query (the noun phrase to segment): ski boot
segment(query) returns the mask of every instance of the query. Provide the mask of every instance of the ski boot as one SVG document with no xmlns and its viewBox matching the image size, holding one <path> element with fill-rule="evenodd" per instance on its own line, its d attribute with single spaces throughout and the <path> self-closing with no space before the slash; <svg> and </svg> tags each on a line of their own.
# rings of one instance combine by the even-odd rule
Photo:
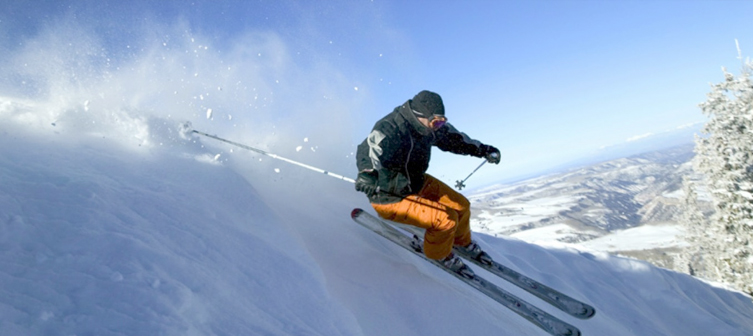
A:
<svg viewBox="0 0 753 336">
<path fill-rule="evenodd" d="M 491 257 L 484 251 L 481 248 L 476 242 L 477 241 L 472 241 L 470 244 L 464 247 L 458 246 L 454 247 L 462 251 L 472 259 L 476 260 L 483 264 L 487 265 L 491 265 L 493 261 Z"/>
<path fill-rule="evenodd" d="M 472 279 L 476 274 L 468 267 L 465 264 L 460 258 L 451 253 L 448 257 L 440 261 L 443 266 L 458 274 L 467 279 Z"/>
</svg>

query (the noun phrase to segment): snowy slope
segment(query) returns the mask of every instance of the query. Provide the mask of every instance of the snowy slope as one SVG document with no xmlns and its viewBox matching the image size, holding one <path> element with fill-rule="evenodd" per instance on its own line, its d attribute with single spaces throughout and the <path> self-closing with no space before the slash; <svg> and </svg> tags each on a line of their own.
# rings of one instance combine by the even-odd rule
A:
<svg viewBox="0 0 753 336">
<path fill-rule="evenodd" d="M 2 192 L 0 196 L 0 249 L 2 253 L 0 308 L 0 335 L 117 335 L 200 335 L 217 334 L 232 335 L 271 334 L 350 335 L 359 333 L 354 318 L 326 292 L 323 275 L 295 237 L 268 208 L 259 202 L 257 194 L 241 177 L 222 167 L 169 156 L 139 156 L 115 150 L 107 143 L 69 147 L 42 140 L 31 141 L 5 134 L 2 141 Z"/>
<path fill-rule="evenodd" d="M 350 184 L 279 163 L 262 161 L 247 152 L 235 151 L 207 139 L 142 141 L 137 146 L 114 135 L 112 128 L 83 132 L 44 122 L 28 122 L 46 110 L 4 99 L 0 106 L 0 237 L 0 335 L 526 335 L 546 335 L 531 324 L 459 283 L 456 279 L 353 224 L 348 217 L 351 208 L 369 206 Z M 515 239 L 475 235 L 495 259 L 595 306 L 598 314 L 589 321 L 574 320 L 499 280 L 499 284 L 580 328 L 585 335 L 753 335 L 753 305 L 750 298 L 643 262 L 561 245 L 537 246 Z M 178 121 L 161 127 L 172 130 Z M 157 133 L 153 122 L 146 130 Z"/>
</svg>

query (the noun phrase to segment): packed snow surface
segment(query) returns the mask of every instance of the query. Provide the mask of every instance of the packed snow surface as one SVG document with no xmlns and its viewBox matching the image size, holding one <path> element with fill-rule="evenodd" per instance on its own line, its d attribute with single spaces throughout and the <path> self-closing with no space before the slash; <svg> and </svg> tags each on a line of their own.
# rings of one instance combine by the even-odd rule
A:
<svg viewBox="0 0 753 336">
<path fill-rule="evenodd" d="M 0 103 L 0 268 L 0 335 L 541 335 L 546 333 L 440 270 L 350 221 L 351 208 L 369 206 L 350 184 L 289 165 L 277 175 L 271 168 L 282 164 L 206 139 L 170 137 L 164 134 L 178 134 L 179 120 L 166 120 L 155 141 L 156 125 L 134 117 L 131 123 L 150 137 L 119 137 L 116 128 L 78 132 L 62 123 L 45 122 L 45 108 L 5 98 Z M 597 313 L 591 320 L 575 320 L 513 286 L 480 271 L 502 287 L 580 328 L 584 335 L 638 336 L 651 335 L 753 335 L 753 305 L 750 297 L 642 262 L 562 244 L 541 247 L 517 239 L 476 234 L 475 238 L 498 261 L 548 285 L 595 306 Z M 323 149 L 317 155 L 343 156 Z M 551 206 L 550 200 L 529 206 Z M 96 108 L 87 104 L 82 113 Z"/>
</svg>

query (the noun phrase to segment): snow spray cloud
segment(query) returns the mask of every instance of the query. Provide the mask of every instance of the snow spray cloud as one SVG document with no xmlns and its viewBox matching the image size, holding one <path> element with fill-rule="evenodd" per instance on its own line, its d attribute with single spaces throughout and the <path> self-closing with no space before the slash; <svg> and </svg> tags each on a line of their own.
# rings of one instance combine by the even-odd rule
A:
<svg viewBox="0 0 753 336">
<path fill-rule="evenodd" d="M 18 128 L 67 140 L 97 139 L 106 138 L 138 151 L 156 147 L 183 148 L 186 141 L 178 137 L 177 126 L 184 121 L 191 121 L 195 128 L 329 169 L 346 173 L 342 165 L 354 160 L 347 157 L 352 151 L 350 114 L 363 100 L 333 63 L 311 58 L 301 61 L 300 53 L 273 31 L 248 31 L 221 42 L 191 30 L 189 23 L 182 21 L 160 24 L 147 24 L 128 41 L 118 40 L 116 46 L 104 35 L 74 19 L 68 18 L 50 24 L 6 54 L 9 64 L 0 71 L 0 128 Z M 234 157 L 244 161 L 251 154 L 201 139 L 219 162 Z M 256 166 L 267 171 L 285 170 L 284 164 L 262 162 L 255 158 Z"/>
</svg>

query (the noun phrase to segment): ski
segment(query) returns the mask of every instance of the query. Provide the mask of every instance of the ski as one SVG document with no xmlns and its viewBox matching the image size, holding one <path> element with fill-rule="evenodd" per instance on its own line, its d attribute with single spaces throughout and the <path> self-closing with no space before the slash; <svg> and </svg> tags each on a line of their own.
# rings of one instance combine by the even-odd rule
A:
<svg viewBox="0 0 753 336">
<path fill-rule="evenodd" d="M 350 215 L 355 222 L 387 239 L 440 268 L 511 310 L 553 336 L 580 336 L 581 332 L 575 327 L 553 316 L 533 305 L 520 299 L 478 275 L 467 278 L 443 266 L 440 262 L 426 258 L 416 240 L 384 221 L 356 207 Z"/>
<path fill-rule="evenodd" d="M 557 290 L 545 285 L 495 261 L 491 265 L 480 262 L 472 258 L 461 249 L 455 248 L 454 251 L 457 255 L 475 264 L 480 267 L 521 288 L 544 301 L 576 318 L 583 319 L 588 319 L 594 316 L 595 310 L 592 306 L 575 299 Z M 399 223 L 395 223 L 397 227 L 416 235 L 422 239 L 424 234 L 424 230 L 420 228 Z"/>
</svg>

